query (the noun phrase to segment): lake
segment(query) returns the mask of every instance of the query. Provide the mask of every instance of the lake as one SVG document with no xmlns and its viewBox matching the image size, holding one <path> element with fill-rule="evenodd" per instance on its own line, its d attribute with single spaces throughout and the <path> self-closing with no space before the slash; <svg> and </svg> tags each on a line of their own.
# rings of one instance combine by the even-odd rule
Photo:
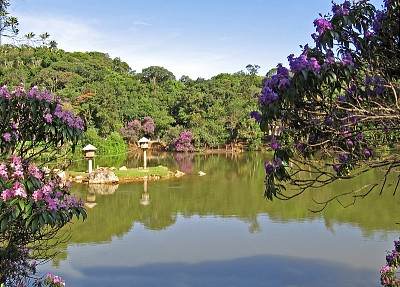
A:
<svg viewBox="0 0 400 287">
<path fill-rule="evenodd" d="M 386 251 L 393 250 L 393 243 L 400 235 L 400 226 L 396 223 L 400 218 L 398 196 L 393 196 L 390 189 L 379 195 L 377 191 L 346 208 L 342 207 L 352 202 L 352 198 L 344 198 L 341 202 L 333 201 L 322 212 L 311 212 L 322 207 L 314 202 L 326 200 L 339 191 L 355 188 L 380 179 L 381 173 L 373 171 L 350 182 L 337 182 L 330 186 L 308 192 L 288 201 L 275 200 L 271 202 L 264 199 L 264 162 L 268 154 L 259 153 L 196 155 L 154 154 L 149 153 L 148 166 L 164 165 L 171 169 L 186 172 L 184 177 L 165 180 L 127 183 L 96 191 L 83 184 L 74 184 L 72 190 L 87 202 L 88 219 L 84 223 L 76 222 L 71 226 L 72 236 L 69 241 L 59 246 L 60 255 L 38 269 L 44 273 L 50 272 L 61 276 L 70 287 L 141 286 L 219 286 L 379 286 L 379 269 L 385 262 Z M 128 158 L 124 163 L 128 166 L 136 167 L 141 165 L 141 156 Z M 199 171 L 205 172 L 206 176 L 198 176 Z"/>
</svg>

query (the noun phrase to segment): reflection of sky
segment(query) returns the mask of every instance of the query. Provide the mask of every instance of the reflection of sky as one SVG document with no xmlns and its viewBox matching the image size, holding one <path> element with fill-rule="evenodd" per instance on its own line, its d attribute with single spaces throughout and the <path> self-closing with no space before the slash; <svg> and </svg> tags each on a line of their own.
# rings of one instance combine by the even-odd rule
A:
<svg viewBox="0 0 400 287">
<path fill-rule="evenodd" d="M 323 221 L 288 223 L 273 222 L 264 214 L 258 217 L 260 228 L 259 232 L 249 233 L 249 224 L 234 218 L 195 217 L 185 218 L 179 216 L 176 224 L 161 231 L 146 230 L 142 225 L 135 224 L 134 228 L 122 238 L 114 237 L 111 243 L 95 245 L 69 245 L 68 250 L 68 258 L 60 263 L 59 269 L 48 265 L 40 268 L 45 272 L 49 271 L 59 275 L 67 281 L 68 286 L 252 286 L 378 286 L 379 268 L 384 262 L 386 251 L 392 248 L 392 243 L 398 234 L 389 234 L 386 238 L 379 233 L 366 240 L 359 229 L 345 225 L 335 225 L 328 232 Z"/>
</svg>

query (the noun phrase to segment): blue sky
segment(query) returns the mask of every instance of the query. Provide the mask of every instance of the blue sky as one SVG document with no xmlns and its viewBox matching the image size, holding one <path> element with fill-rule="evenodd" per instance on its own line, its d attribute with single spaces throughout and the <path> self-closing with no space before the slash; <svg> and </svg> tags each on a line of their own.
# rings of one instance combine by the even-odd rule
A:
<svg viewBox="0 0 400 287">
<path fill-rule="evenodd" d="M 247 64 L 256 64 L 260 66 L 259 74 L 263 75 L 279 63 L 287 64 L 287 56 L 292 53 L 297 55 L 301 52 L 299 45 L 313 42 L 310 36 L 315 30 L 313 23 L 314 19 L 319 17 L 319 13 L 325 14 L 331 10 L 331 0 L 153 0 L 12 0 L 9 12 L 19 18 L 21 33 L 34 32 L 38 34 L 48 32 L 54 40 L 58 42 L 58 47 L 66 51 L 98 51 L 107 53 L 113 58 L 118 57 L 129 64 L 132 69 L 140 73 L 143 68 L 155 65 L 163 67 L 174 73 L 177 78 L 186 75 L 193 79 L 200 77 L 207 79 L 220 73 L 234 73 L 245 69 Z M 371 2 L 380 6 L 381 1 L 375 0 Z"/>
</svg>

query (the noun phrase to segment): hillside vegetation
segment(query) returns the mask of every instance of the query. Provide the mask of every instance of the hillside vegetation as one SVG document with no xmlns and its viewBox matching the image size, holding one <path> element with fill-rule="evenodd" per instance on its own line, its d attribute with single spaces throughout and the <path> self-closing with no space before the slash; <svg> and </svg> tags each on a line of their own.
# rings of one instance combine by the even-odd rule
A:
<svg viewBox="0 0 400 287">
<path fill-rule="evenodd" d="M 182 131 L 189 130 L 193 133 L 193 145 L 198 148 L 234 147 L 239 143 L 251 148 L 260 147 L 262 135 L 254 121 L 249 117 L 249 113 L 256 108 L 257 102 L 253 96 L 262 87 L 262 77 L 257 75 L 257 66 L 248 65 L 246 72 L 240 71 L 233 74 L 220 74 L 208 80 L 200 78 L 194 80 L 186 76 L 176 79 L 173 73 L 162 67 L 152 66 L 144 69 L 139 73 L 131 69 L 128 64 L 118 58 L 112 59 L 106 54 L 98 52 L 66 52 L 60 49 L 44 47 L 33 48 L 25 46 L 21 47 L 6 45 L 0 48 L 0 80 L 11 88 L 23 82 L 26 88 L 36 85 L 60 96 L 64 105 L 78 112 L 87 124 L 88 131 L 86 141 L 114 138 L 121 138 L 121 128 L 136 120 L 140 121 L 147 116 L 153 119 L 155 129 L 151 136 L 153 140 L 158 140 L 169 149 Z M 108 152 L 116 152 L 111 148 Z M 119 150 L 119 144 L 115 144 Z"/>
</svg>

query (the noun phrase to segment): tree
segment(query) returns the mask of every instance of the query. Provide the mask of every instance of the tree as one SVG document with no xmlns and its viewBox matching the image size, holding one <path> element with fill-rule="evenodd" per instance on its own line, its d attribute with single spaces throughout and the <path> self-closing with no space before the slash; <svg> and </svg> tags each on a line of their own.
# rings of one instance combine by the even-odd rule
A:
<svg viewBox="0 0 400 287">
<path fill-rule="evenodd" d="M 264 79 L 262 91 L 257 95 L 260 112 L 253 112 L 251 116 L 259 121 L 261 129 L 266 133 L 271 125 L 280 125 L 280 135 L 271 139 L 271 148 L 274 152 L 272 160 L 265 163 L 266 174 L 265 181 L 266 185 L 265 196 L 271 200 L 275 197 L 283 199 L 289 199 L 311 188 L 318 188 L 340 179 L 345 180 L 377 168 L 386 169 L 386 175 L 380 184 L 375 182 L 358 191 L 345 190 L 330 200 L 337 199 L 344 195 L 349 194 L 355 198 L 365 196 L 379 186 L 380 191 L 389 186 L 388 175 L 400 167 L 400 159 L 397 152 L 391 152 L 397 145 L 399 138 L 398 132 L 400 124 L 399 91 L 400 61 L 399 22 L 400 0 L 385 0 L 383 10 L 378 10 L 367 1 L 346 1 L 340 5 L 334 3 L 331 13 L 314 21 L 316 32 L 313 36 L 315 47 L 304 46 L 301 55 L 296 58 L 293 54 L 288 57 L 290 69 L 278 65 L 276 74 Z M 399 176 L 392 187 L 395 194 L 400 182 Z M 304 172 L 312 176 L 303 177 Z"/>
<path fill-rule="evenodd" d="M 3 36 L 8 37 L 14 37 L 18 34 L 19 30 L 18 27 L 19 23 L 17 18 L 13 16 L 11 16 L 7 10 L 10 5 L 9 1 L 5 0 L 1 0 L 0 3 L 0 47 L 2 43 L 1 40 L 2 35 Z"/>
<path fill-rule="evenodd" d="M 30 260 L 47 258 L 51 239 L 57 239 L 57 232 L 75 217 L 86 219 L 86 213 L 83 207 L 83 202 L 69 193 L 69 184 L 62 181 L 60 177 L 51 171 L 46 172 L 40 167 L 49 162 L 53 162 L 59 157 L 74 149 L 83 134 L 84 128 L 83 121 L 71 111 L 63 109 L 59 98 L 53 96 L 45 90 L 39 91 L 36 86 L 26 92 L 22 85 L 13 91 L 8 93 L 7 87 L 3 86 L 0 91 L 0 216 L 0 286 L 4 283 L 8 286 L 20 286 L 21 282 L 36 271 Z"/>
</svg>

